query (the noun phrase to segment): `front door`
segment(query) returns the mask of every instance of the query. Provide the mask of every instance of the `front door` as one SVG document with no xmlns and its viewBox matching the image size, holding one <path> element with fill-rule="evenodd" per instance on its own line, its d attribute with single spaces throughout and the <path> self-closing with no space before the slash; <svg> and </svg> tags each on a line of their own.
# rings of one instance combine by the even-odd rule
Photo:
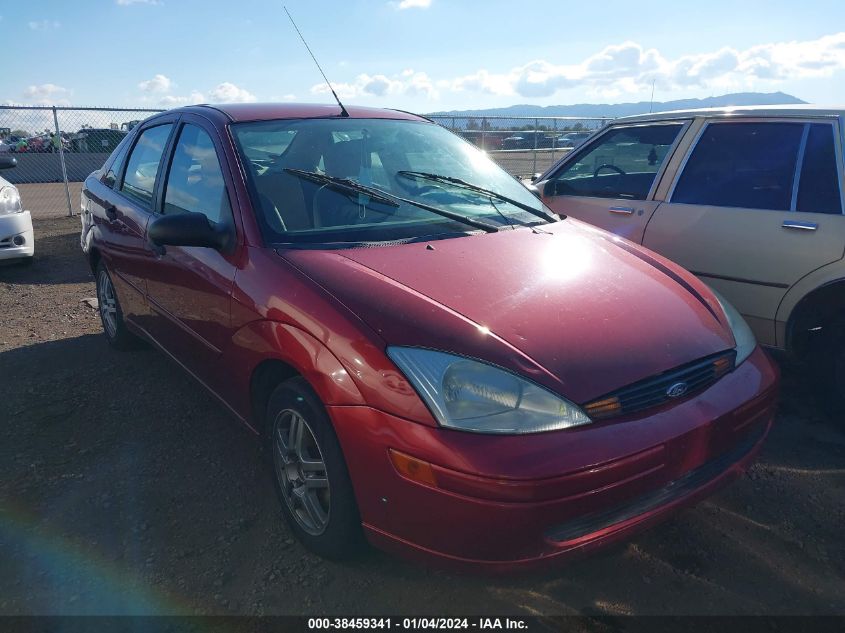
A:
<svg viewBox="0 0 845 633">
<path fill-rule="evenodd" d="M 744 316 L 762 344 L 775 345 L 775 317 L 778 306 L 789 288 L 804 276 L 819 267 L 842 258 L 845 247 L 845 217 L 842 213 L 836 146 L 837 125 L 831 120 L 789 120 L 713 120 L 705 125 L 669 195 L 669 202 L 659 206 L 645 232 L 643 244 L 685 267 L 723 294 Z"/>
<path fill-rule="evenodd" d="M 653 190 L 687 123 L 683 121 L 670 121 L 640 125 L 613 126 L 596 139 L 567 159 L 549 179 L 538 184 L 544 202 L 556 212 L 582 220 L 638 243 L 642 240 L 645 227 L 658 204 L 651 199 Z"/>
<path fill-rule="evenodd" d="M 158 259 L 148 280 L 147 289 L 153 320 L 153 337 L 172 355 L 202 380 L 213 383 L 219 357 L 231 339 L 230 304 L 235 272 L 232 256 L 207 247 L 167 246 L 159 250 Z M 159 210 L 165 215 L 192 212 L 204 214 L 210 223 L 234 225 L 232 208 L 215 141 L 217 132 L 205 128 L 191 117 L 185 116 L 179 130 L 161 192 Z"/>
</svg>

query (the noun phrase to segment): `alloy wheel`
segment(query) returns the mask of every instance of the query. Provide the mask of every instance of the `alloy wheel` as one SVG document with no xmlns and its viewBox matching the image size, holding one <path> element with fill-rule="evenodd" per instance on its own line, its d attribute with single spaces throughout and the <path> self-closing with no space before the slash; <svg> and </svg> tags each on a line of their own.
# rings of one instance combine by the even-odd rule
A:
<svg viewBox="0 0 845 633">
<path fill-rule="evenodd" d="M 330 490 L 325 463 L 321 451 L 311 427 L 299 413 L 290 409 L 284 409 L 277 414 L 273 426 L 273 455 L 276 474 L 284 499 L 291 513 L 301 528 L 309 534 L 317 536 L 323 533 L 328 525 L 330 510 Z"/>
<path fill-rule="evenodd" d="M 117 333 L 117 302 L 113 286 L 108 274 L 103 268 L 99 274 L 97 286 L 98 302 L 99 310 L 104 327 L 109 338 L 114 338 Z"/>
</svg>

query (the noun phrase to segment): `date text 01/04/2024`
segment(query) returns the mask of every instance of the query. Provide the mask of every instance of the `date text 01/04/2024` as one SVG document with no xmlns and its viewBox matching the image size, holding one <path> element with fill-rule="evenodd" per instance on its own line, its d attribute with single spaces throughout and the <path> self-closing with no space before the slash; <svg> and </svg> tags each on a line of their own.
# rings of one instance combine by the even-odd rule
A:
<svg viewBox="0 0 845 633">
<path fill-rule="evenodd" d="M 461 618 L 417 617 L 397 619 L 385 617 L 381 618 L 357 618 L 308 618 L 308 630 L 372 629 L 427 630 L 459 629 L 468 630 L 474 629 L 481 630 L 524 630 L 528 628 L 526 620 L 517 618 L 497 618 L 493 617 Z"/>
</svg>

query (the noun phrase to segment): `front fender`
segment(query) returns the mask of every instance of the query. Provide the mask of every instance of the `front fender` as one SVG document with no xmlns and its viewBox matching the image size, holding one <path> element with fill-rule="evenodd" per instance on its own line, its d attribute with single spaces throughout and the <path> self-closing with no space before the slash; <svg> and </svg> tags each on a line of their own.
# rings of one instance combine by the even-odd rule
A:
<svg viewBox="0 0 845 633">
<path fill-rule="evenodd" d="M 364 405 L 365 401 L 352 378 L 340 362 L 328 348 L 307 332 L 290 324 L 266 320 L 249 322 L 238 330 L 233 337 L 231 345 L 225 350 L 221 359 L 221 368 L 239 368 L 226 376 L 226 389 L 233 408 L 246 420 L 255 420 L 250 393 L 252 376 L 260 364 L 269 360 L 278 360 L 288 365 L 307 380 L 324 404 L 332 406 Z"/>
</svg>

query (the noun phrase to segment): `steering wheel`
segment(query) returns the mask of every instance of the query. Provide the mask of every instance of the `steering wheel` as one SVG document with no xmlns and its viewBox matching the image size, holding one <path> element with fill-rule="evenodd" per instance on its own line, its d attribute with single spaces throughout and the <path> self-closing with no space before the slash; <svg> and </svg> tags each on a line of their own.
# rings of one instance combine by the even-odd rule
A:
<svg viewBox="0 0 845 633">
<path fill-rule="evenodd" d="M 626 175 L 626 172 L 620 168 L 614 165 L 610 164 L 602 164 L 596 168 L 594 172 L 593 177 L 597 177 L 598 173 L 603 169 L 609 169 L 616 172 L 620 175 Z"/>
</svg>

